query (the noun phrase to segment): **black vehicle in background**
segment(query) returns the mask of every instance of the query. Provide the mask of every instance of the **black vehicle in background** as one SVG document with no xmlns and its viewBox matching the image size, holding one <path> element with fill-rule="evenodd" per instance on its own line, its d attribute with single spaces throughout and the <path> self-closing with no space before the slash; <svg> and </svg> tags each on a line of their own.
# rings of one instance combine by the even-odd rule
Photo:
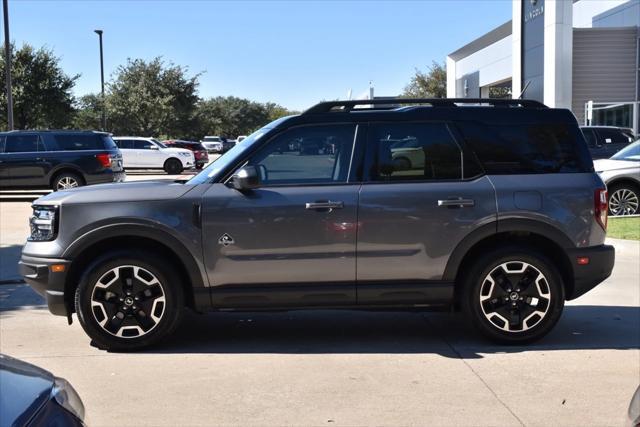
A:
<svg viewBox="0 0 640 427">
<path fill-rule="evenodd" d="M 108 133 L 89 131 L 46 130 L 48 131 L 13 131 L 0 133 L 0 188 L 50 188 L 55 191 L 93 184 L 125 181 L 125 175 L 121 153 Z"/>
<path fill-rule="evenodd" d="M 85 408 L 79 396 L 72 386 L 64 379 L 56 377 L 49 372 L 31 364 L 0 354 L 0 426 L 84 426 Z"/>
<path fill-rule="evenodd" d="M 608 126 L 583 126 L 581 129 L 585 137 L 588 147 L 593 159 L 602 159 L 609 158 L 622 149 L 631 143 L 636 139 L 632 130 L 628 128 L 624 128 Z"/>
<path fill-rule="evenodd" d="M 236 145 L 236 141 L 234 140 L 230 140 L 223 136 L 223 137 L 220 138 L 222 143 L 223 148 L 222 149 L 222 153 L 226 153 L 228 151 Z"/>
</svg>

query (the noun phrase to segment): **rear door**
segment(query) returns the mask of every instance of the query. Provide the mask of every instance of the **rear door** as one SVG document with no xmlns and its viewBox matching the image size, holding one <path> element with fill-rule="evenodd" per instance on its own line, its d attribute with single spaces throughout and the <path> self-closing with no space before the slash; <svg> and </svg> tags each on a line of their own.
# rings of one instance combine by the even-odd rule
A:
<svg viewBox="0 0 640 427">
<path fill-rule="evenodd" d="M 352 124 L 324 124 L 292 128 L 274 137 L 248 159 L 247 164 L 256 166 L 263 171 L 262 187 L 251 191 L 241 192 L 221 183 L 213 184 L 204 196 L 202 213 L 204 255 L 212 291 L 213 306 L 310 306 L 323 304 L 348 305 L 355 304 L 357 205 L 360 183 L 352 183 L 349 178 L 356 126 Z M 292 140 L 302 142 L 290 150 Z M 327 149 L 330 143 L 335 150 Z"/>
<path fill-rule="evenodd" d="M 47 177 L 50 165 L 44 157 L 45 150 L 43 143 L 38 134 L 34 133 L 21 133 L 9 134 L 6 136 L 5 147 L 5 158 L 3 162 L 9 171 L 10 186 L 26 187 L 48 186 Z"/>
<path fill-rule="evenodd" d="M 495 193 L 489 179 L 481 174 L 478 166 L 464 156 L 470 156 L 454 136 L 451 126 L 443 122 L 382 122 L 369 124 L 365 165 L 365 179 L 359 196 L 357 269 L 358 304 L 416 304 L 450 300 L 453 290 L 452 283 L 441 283 L 448 257 L 461 240 L 480 226 L 496 220 Z"/>
</svg>

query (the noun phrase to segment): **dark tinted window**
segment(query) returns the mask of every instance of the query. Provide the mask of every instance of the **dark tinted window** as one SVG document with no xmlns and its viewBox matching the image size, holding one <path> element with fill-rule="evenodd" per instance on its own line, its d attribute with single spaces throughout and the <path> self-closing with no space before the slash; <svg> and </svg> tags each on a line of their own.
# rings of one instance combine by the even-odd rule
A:
<svg viewBox="0 0 640 427">
<path fill-rule="evenodd" d="M 156 146 L 154 144 L 148 141 L 144 140 L 133 140 L 133 148 L 136 149 L 151 149 L 152 146 Z"/>
<path fill-rule="evenodd" d="M 6 137 L 4 136 L 0 136 L 0 153 L 4 152 L 5 142 Z"/>
<path fill-rule="evenodd" d="M 99 150 L 104 149 L 104 143 L 100 135 L 94 134 L 53 134 L 53 139 L 55 142 L 55 149 L 65 151 L 88 150 Z"/>
<path fill-rule="evenodd" d="M 100 135 L 101 138 L 104 144 L 104 148 L 109 149 L 116 149 L 117 147 L 116 143 L 115 142 L 110 135 Z"/>
<path fill-rule="evenodd" d="M 277 136 L 269 142 L 252 157 L 249 164 L 259 166 L 262 171 L 262 180 L 265 185 L 308 184 L 346 182 L 347 178 L 352 151 L 355 125 L 323 125 L 321 126 L 307 126 L 291 129 Z"/>
<path fill-rule="evenodd" d="M 117 139 L 119 140 L 114 140 L 114 141 L 118 148 L 123 149 L 132 149 L 133 147 L 133 143 L 131 140 L 125 139 Z"/>
<path fill-rule="evenodd" d="M 377 123 L 370 125 L 368 146 L 375 156 L 372 160 L 370 173 L 372 180 L 390 181 L 415 180 L 424 181 L 462 179 L 462 152 L 444 123 Z"/>
<path fill-rule="evenodd" d="M 42 143 L 40 141 L 38 135 L 33 134 L 29 135 L 14 134 L 12 135 L 7 135 L 6 139 L 6 143 L 5 152 L 9 153 L 28 152 L 32 152 L 43 151 Z"/>
<path fill-rule="evenodd" d="M 458 124 L 468 146 L 474 151 L 481 162 L 486 172 L 490 174 L 526 174 L 563 172 L 565 173 L 589 171 L 588 163 L 589 157 L 578 128 L 565 123 L 554 124 L 550 123 L 495 125 L 487 125 L 471 122 L 466 122 Z"/>
<path fill-rule="evenodd" d="M 588 146 L 592 148 L 593 148 L 597 146 L 597 142 L 596 137 L 592 129 L 583 129 L 582 131 Z"/>
<path fill-rule="evenodd" d="M 596 130 L 599 136 L 599 140 L 601 144 L 611 144 L 609 143 L 618 144 L 626 144 L 632 142 L 629 136 L 625 135 L 620 130 L 614 129 L 601 129 Z"/>
</svg>

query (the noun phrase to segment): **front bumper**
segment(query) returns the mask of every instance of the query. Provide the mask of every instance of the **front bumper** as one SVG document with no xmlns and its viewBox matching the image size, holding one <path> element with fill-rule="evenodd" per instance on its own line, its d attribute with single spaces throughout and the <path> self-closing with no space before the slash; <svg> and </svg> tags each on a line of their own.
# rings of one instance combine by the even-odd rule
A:
<svg viewBox="0 0 640 427">
<path fill-rule="evenodd" d="M 614 266 L 615 260 L 615 248 L 610 245 L 602 245 L 593 247 L 572 249 L 567 251 L 573 267 L 574 285 L 572 292 L 566 296 L 566 300 L 572 300 L 581 296 L 599 284 L 610 276 Z M 576 260 L 580 257 L 589 257 L 589 263 L 585 265 L 578 265 Z"/>
<path fill-rule="evenodd" d="M 34 289 L 38 293 L 46 298 L 47 304 L 50 312 L 55 315 L 68 316 L 68 310 L 64 294 L 66 281 L 71 261 L 60 259 L 43 258 L 31 257 L 23 255 L 18 263 L 19 271 L 26 283 Z M 64 265 L 64 270 L 56 272 L 51 270 L 51 265 Z"/>
</svg>

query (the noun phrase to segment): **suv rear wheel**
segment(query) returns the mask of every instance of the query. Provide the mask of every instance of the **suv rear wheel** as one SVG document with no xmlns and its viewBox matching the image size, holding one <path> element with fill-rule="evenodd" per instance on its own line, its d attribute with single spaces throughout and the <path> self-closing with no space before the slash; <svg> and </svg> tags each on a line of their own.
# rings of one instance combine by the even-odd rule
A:
<svg viewBox="0 0 640 427">
<path fill-rule="evenodd" d="M 78 174 L 70 172 L 62 172 L 54 178 L 52 184 L 52 188 L 54 191 L 65 190 L 75 188 L 84 185 L 84 181 Z"/>
<path fill-rule="evenodd" d="M 184 298 L 178 277 L 170 266 L 158 256 L 144 256 L 129 251 L 109 253 L 99 259 L 86 269 L 81 279 L 75 294 L 75 308 L 82 327 L 98 347 L 107 350 L 123 351 L 136 350 L 154 344 L 170 333 L 177 327 L 181 314 Z"/>
<path fill-rule="evenodd" d="M 183 171 L 183 167 L 181 162 L 180 161 L 180 160 L 174 158 L 170 158 L 165 162 L 164 167 L 165 172 L 172 175 L 179 174 Z"/>
<path fill-rule="evenodd" d="M 471 322 L 487 337 L 497 342 L 509 344 L 520 344 L 537 340 L 546 335 L 560 318 L 564 305 L 564 289 L 562 279 L 553 263 L 541 254 L 521 247 L 506 247 L 491 251 L 480 258 L 472 267 L 467 276 L 462 303 L 463 310 Z"/>
</svg>

